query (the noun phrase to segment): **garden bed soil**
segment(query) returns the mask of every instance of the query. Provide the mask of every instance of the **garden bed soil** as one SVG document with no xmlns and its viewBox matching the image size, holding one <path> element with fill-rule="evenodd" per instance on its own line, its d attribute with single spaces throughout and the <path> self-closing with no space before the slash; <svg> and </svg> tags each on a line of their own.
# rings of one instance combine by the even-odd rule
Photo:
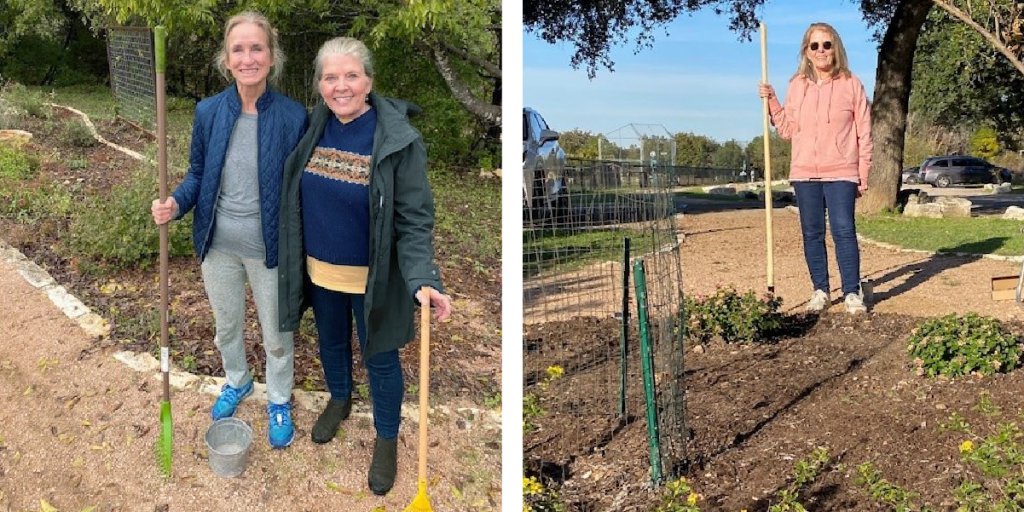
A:
<svg viewBox="0 0 1024 512">
<path fill-rule="evenodd" d="M 880 509 L 855 482 L 857 465 L 870 461 L 892 482 L 921 494 L 921 501 L 949 511 L 952 491 L 969 472 L 960 460 L 958 448 L 964 434 L 939 429 L 954 411 L 966 417 L 972 425 L 994 425 L 994 421 L 971 409 L 987 391 L 1009 421 L 1024 410 L 1018 398 L 1024 391 L 1024 371 L 984 378 L 930 379 L 916 376 L 906 355 L 905 340 L 920 318 L 886 314 L 852 317 L 839 312 L 803 318 L 809 329 L 804 335 L 759 345 L 728 345 L 718 342 L 687 352 L 685 374 L 688 429 L 686 456 L 689 465 L 678 473 L 689 478 L 704 511 L 766 511 L 793 473 L 793 465 L 819 446 L 827 447 L 833 459 L 812 486 L 802 492 L 800 501 L 810 510 L 821 512 Z M 632 395 L 629 410 L 641 412 L 625 421 L 613 420 L 614 410 L 602 402 L 599 409 L 578 410 L 573 422 L 558 414 L 540 416 L 538 430 L 525 436 L 527 473 L 541 474 L 558 484 L 569 510 L 647 511 L 656 507 L 661 488 L 651 489 L 647 429 L 640 400 Z M 578 347 L 607 344 L 608 330 L 594 331 L 592 319 L 578 319 L 558 327 L 558 343 Z M 565 376 L 543 393 L 543 407 L 553 411 L 563 410 L 562 402 L 589 394 L 568 369 Z M 610 361 L 611 369 L 599 366 L 582 369 L 580 373 L 616 372 L 617 361 Z M 544 334 L 531 329 L 526 338 L 536 344 L 545 343 Z M 1010 324 L 1013 333 L 1024 336 L 1024 324 Z M 572 387 L 571 393 L 557 386 L 563 382 Z"/>
<path fill-rule="evenodd" d="M 812 486 L 801 493 L 800 502 L 812 511 L 884 510 L 856 483 L 857 465 L 870 461 L 891 482 L 921 494 L 921 500 L 943 510 L 953 510 L 952 492 L 972 470 L 961 462 L 958 450 L 964 434 L 939 429 L 954 411 L 974 425 L 991 427 L 996 421 L 971 409 L 985 392 L 1004 410 L 1003 421 L 1011 421 L 1023 411 L 1018 398 L 1024 391 L 1024 370 L 991 377 L 930 380 L 916 376 L 906 352 L 906 341 L 913 327 L 928 318 L 971 311 L 1001 319 L 1018 338 L 1024 335 L 1020 309 L 1011 301 L 991 301 L 990 278 L 1019 273 L 1020 263 L 973 257 L 938 256 L 897 251 L 861 242 L 861 274 L 875 283 L 870 314 L 852 317 L 843 313 L 835 256 L 829 257 L 833 304 L 822 316 L 801 313 L 811 290 L 801 247 L 798 216 L 777 208 L 774 217 L 774 285 L 795 330 L 769 344 L 686 346 L 686 465 L 677 472 L 689 479 L 704 511 L 767 511 L 776 492 L 789 484 L 794 464 L 820 445 L 828 448 L 833 459 Z M 538 429 L 524 436 L 526 472 L 558 488 L 570 511 L 647 511 L 656 507 L 664 487 L 651 487 L 647 429 L 637 377 L 638 356 L 630 354 L 630 386 L 626 418 L 618 419 L 607 390 L 617 374 L 618 357 L 585 357 L 600 364 L 566 366 L 564 376 L 544 391 L 533 384 L 524 391 L 541 395 L 541 408 L 554 412 L 535 419 Z M 765 291 L 764 211 L 737 210 L 677 217 L 682 235 L 681 261 L 685 295 L 712 295 L 718 287 Z M 564 300 L 556 289 L 551 295 L 533 294 L 530 306 L 538 311 L 558 310 L 557 317 L 528 321 L 524 341 L 527 384 L 540 381 L 546 366 L 617 349 L 619 333 L 617 320 L 573 317 L 572 311 L 552 307 Z M 606 304 L 619 302 L 613 279 L 588 288 L 588 301 Z M 594 408 L 576 406 L 595 393 L 601 398 Z M 606 273 L 595 265 L 576 274 Z M 545 349 L 559 357 L 544 358 Z"/>
</svg>

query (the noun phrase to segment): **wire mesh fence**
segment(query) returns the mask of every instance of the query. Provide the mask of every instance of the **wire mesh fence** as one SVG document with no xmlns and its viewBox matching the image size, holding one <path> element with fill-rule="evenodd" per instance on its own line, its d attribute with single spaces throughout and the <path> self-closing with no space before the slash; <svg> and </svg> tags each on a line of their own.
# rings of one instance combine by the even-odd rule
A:
<svg viewBox="0 0 1024 512">
<path fill-rule="evenodd" d="M 117 116 L 147 130 L 154 129 L 156 101 L 152 33 L 148 27 L 108 27 L 107 32 L 107 49 L 111 86 L 115 101 Z"/>
<path fill-rule="evenodd" d="M 648 471 L 652 477 L 677 475 L 686 461 L 686 432 L 682 328 L 679 322 L 682 299 L 682 277 L 675 215 L 677 210 L 672 190 L 679 175 L 666 171 L 608 161 L 570 161 L 561 176 L 537 176 L 543 183 L 523 183 L 525 187 L 548 195 L 541 201 L 524 202 L 524 453 L 530 470 L 561 480 L 585 467 L 616 475 Z M 640 261 L 645 271 L 647 328 L 639 328 L 633 264 Z M 648 333 L 653 364 L 646 376 L 642 369 L 641 330 Z M 638 468 L 637 447 L 651 447 L 650 465 Z M 648 418 L 656 419 L 657 439 L 648 437 Z M 563 495 L 587 495 L 586 489 L 563 488 Z M 649 401 L 643 392 L 645 376 L 654 387 Z M 578 478 L 565 485 L 581 485 Z"/>
</svg>

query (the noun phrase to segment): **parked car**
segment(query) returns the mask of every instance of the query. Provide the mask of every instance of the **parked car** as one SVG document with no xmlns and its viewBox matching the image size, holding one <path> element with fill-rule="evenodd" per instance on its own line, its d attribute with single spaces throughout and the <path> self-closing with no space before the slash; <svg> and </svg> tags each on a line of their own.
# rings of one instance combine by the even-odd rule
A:
<svg viewBox="0 0 1024 512">
<path fill-rule="evenodd" d="M 916 166 L 903 169 L 902 174 L 901 180 L 903 184 L 918 184 L 923 182 L 923 178 L 919 171 L 920 171 L 920 166 Z"/>
<path fill-rule="evenodd" d="M 550 129 L 544 119 L 537 111 L 527 107 L 523 109 L 523 194 L 524 218 L 528 220 L 563 219 L 568 207 L 568 193 L 565 176 L 566 155 L 559 143 L 559 133 Z"/>
<path fill-rule="evenodd" d="M 1011 181 L 1012 176 L 1008 169 L 998 167 L 981 158 L 963 155 L 948 155 L 950 156 L 931 157 L 924 160 L 920 167 L 920 173 L 923 177 L 924 182 L 940 188 L 944 188 L 954 184 L 983 184 L 992 183 L 999 184 Z"/>
</svg>

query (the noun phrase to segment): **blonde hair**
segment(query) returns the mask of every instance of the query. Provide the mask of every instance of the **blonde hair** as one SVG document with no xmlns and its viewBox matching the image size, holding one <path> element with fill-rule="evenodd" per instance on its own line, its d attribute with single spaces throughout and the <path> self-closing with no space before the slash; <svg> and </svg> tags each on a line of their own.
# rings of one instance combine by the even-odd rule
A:
<svg viewBox="0 0 1024 512">
<path fill-rule="evenodd" d="M 828 33 L 832 41 L 833 65 L 830 76 L 834 78 L 840 75 L 851 76 L 846 52 L 838 32 L 830 24 L 818 22 L 810 25 L 804 34 L 799 53 L 799 62 L 797 70 L 793 78 L 803 76 L 812 81 L 817 81 L 818 77 L 814 65 L 807 56 L 811 35 L 816 31 L 822 31 Z"/>
<path fill-rule="evenodd" d="M 282 74 L 286 58 L 284 53 L 279 46 L 279 40 L 277 31 L 270 24 L 268 20 L 263 14 L 253 11 L 244 11 L 229 18 L 225 24 L 222 47 L 214 59 L 215 68 L 230 82 L 233 78 L 227 66 L 228 46 L 227 40 L 231 31 L 239 25 L 245 23 L 251 23 L 261 28 L 267 36 L 269 52 L 273 63 L 268 77 L 271 82 L 277 82 Z"/>
<path fill-rule="evenodd" d="M 325 42 L 318 51 L 315 61 L 315 79 L 314 83 L 318 83 L 322 77 L 323 67 L 323 62 L 329 57 L 337 55 L 347 55 L 358 59 L 361 63 L 367 77 L 371 79 L 374 77 L 374 73 L 371 53 L 364 43 L 357 39 L 348 37 L 336 37 Z"/>
</svg>

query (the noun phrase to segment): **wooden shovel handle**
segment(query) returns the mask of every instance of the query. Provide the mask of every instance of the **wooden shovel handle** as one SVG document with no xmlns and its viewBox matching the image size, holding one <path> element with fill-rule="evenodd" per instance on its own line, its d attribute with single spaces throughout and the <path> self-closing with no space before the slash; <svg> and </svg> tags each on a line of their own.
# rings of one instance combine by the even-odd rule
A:
<svg viewBox="0 0 1024 512">
<path fill-rule="evenodd" d="M 430 333 L 430 316 L 429 287 L 420 288 L 428 298 L 421 303 L 420 346 L 420 363 L 419 396 L 420 422 L 419 427 L 418 474 L 420 482 L 425 482 L 427 475 L 427 446 L 428 438 L 427 434 L 429 401 L 429 355 Z"/>
</svg>

